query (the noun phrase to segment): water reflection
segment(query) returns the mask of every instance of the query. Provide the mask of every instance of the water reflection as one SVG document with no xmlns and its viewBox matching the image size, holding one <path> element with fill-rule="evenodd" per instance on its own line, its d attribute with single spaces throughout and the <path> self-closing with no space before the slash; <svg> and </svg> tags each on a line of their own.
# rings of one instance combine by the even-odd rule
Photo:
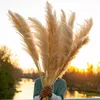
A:
<svg viewBox="0 0 100 100">
<path fill-rule="evenodd" d="M 34 89 L 34 81 L 32 79 L 23 79 L 19 82 L 19 84 L 16 85 L 17 91 L 19 91 L 19 92 L 15 93 L 15 95 L 14 97 L 13 100 L 18 100 L 18 99 L 33 99 L 33 93 L 34 91 L 33 90 Z M 80 93 L 78 91 L 66 91 L 66 95 L 65 95 L 65 98 L 86 98 L 87 97 L 86 94 Z M 95 97 L 93 96 L 94 99 L 96 96 Z M 92 96 L 91 96 L 92 97 Z"/>
<path fill-rule="evenodd" d="M 65 99 L 66 98 L 86 98 L 87 97 L 86 94 L 79 93 L 78 91 L 66 91 Z"/>
<path fill-rule="evenodd" d="M 13 99 L 13 100 L 20 99 L 33 99 L 33 94 L 34 82 L 30 79 L 23 79 L 19 82 L 20 83 L 16 85 L 17 91 L 20 91 L 16 93 L 15 94 L 15 95 Z"/>
</svg>

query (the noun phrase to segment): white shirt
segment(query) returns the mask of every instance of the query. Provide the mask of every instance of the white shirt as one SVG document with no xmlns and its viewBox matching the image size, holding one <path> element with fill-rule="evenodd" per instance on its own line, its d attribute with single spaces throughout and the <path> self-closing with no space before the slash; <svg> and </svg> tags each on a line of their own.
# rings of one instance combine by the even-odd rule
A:
<svg viewBox="0 0 100 100">
<path fill-rule="evenodd" d="M 51 98 L 49 99 L 52 100 L 62 100 L 62 98 L 61 97 L 56 95 L 53 93 Z M 39 98 L 39 94 L 38 96 L 36 96 L 32 99 L 35 100 L 41 100 Z"/>
</svg>

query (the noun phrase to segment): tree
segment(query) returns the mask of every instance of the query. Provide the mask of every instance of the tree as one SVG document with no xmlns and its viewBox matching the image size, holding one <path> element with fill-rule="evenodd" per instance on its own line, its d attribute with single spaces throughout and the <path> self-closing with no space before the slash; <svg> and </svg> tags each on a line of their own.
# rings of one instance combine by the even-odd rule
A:
<svg viewBox="0 0 100 100">
<path fill-rule="evenodd" d="M 12 54 L 11 55 L 10 48 L 9 50 L 7 46 L 1 46 L 0 49 L 0 99 L 11 99 L 13 97 L 15 90 L 15 84 L 17 80 L 21 77 L 22 72 L 20 68 L 18 68 L 12 64 L 12 62 L 11 58 Z"/>
</svg>

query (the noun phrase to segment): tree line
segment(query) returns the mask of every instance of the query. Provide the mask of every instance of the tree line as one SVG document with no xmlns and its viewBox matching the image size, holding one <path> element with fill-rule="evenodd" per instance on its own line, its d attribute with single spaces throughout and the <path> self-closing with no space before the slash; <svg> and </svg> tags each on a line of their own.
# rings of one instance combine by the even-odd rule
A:
<svg viewBox="0 0 100 100">
<path fill-rule="evenodd" d="M 89 64 L 86 70 L 84 69 L 80 71 L 79 69 L 74 67 L 75 66 L 70 66 L 63 77 L 65 79 L 70 90 L 76 90 L 80 91 L 91 92 L 100 93 L 100 66 L 96 67 L 98 68 L 93 68 L 95 67 L 91 64 Z"/>
</svg>

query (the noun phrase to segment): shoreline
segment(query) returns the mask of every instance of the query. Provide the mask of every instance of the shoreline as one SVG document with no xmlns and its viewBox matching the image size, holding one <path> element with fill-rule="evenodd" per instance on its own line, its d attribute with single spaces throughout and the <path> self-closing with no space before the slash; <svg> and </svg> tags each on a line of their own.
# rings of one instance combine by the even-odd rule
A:
<svg viewBox="0 0 100 100">
<path fill-rule="evenodd" d="M 69 87 L 68 85 L 68 90 L 72 92 L 73 91 L 78 91 L 79 93 L 86 94 L 86 96 L 100 96 L 100 90 L 94 89 L 83 88 L 73 87 Z"/>
</svg>

